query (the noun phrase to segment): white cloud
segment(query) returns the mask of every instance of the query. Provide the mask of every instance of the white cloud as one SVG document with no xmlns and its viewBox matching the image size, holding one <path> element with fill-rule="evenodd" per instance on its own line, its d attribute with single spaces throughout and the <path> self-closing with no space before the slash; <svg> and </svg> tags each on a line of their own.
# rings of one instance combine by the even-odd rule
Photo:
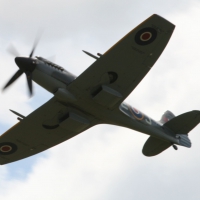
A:
<svg viewBox="0 0 200 200">
<path fill-rule="evenodd" d="M 96 195 L 101 197 L 103 191 L 111 184 L 113 179 L 121 168 L 128 160 L 127 156 L 130 151 L 134 151 L 135 147 L 131 144 L 137 144 L 132 136 L 132 130 L 124 134 L 129 137 L 125 138 L 121 133 L 121 128 L 117 129 L 108 127 L 106 132 L 101 132 L 106 128 L 95 127 L 79 136 L 70 140 L 65 143 L 58 146 L 49 151 L 50 153 L 48 157 L 44 159 L 39 159 L 35 165 L 31 174 L 27 177 L 26 181 L 18 181 L 17 186 L 10 185 L 16 180 L 8 181 L 4 181 L 4 185 L 8 186 L 3 190 L 6 192 L 7 199 L 11 199 L 15 197 L 17 193 L 21 194 L 21 199 L 33 199 L 37 198 L 48 199 L 64 199 L 67 197 L 71 199 L 94 199 Z M 111 133 L 107 130 L 111 130 L 114 129 L 115 133 Z M 14 192 L 10 193 L 10 188 L 12 186 Z M 102 140 L 102 134 L 105 139 Z M 3 194 L 2 198 L 5 198 Z"/>
<path fill-rule="evenodd" d="M 82 48 L 93 53 L 97 51 L 101 52 L 105 51 L 132 28 L 153 13 L 157 13 L 174 23 L 177 27 L 166 49 L 151 71 L 128 98 L 128 102 L 158 120 L 163 112 L 168 109 L 177 115 L 193 109 L 199 109 L 199 46 L 198 34 L 199 30 L 199 3 L 195 1 L 189 3 L 185 1 L 168 1 L 162 2 L 152 1 L 151 6 L 148 0 L 138 2 L 126 1 L 122 3 L 118 1 L 103 1 L 99 2 L 83 1 L 66 2 L 57 1 L 56 5 L 53 1 L 37 1 L 33 4 L 23 0 L 19 4 L 14 1 L 2 1 L 0 11 L 0 26 L 2 26 L 1 51 L 1 62 L 0 85 L 4 84 L 17 69 L 12 57 L 8 57 L 5 51 L 8 44 L 13 41 L 21 54 L 29 55 L 35 34 L 41 25 L 47 28 L 35 53 L 46 57 L 58 53 L 56 61 L 68 70 L 78 75 L 94 61 L 81 52 Z M 198 154 L 199 150 L 199 126 L 190 135 L 194 146 L 190 150 L 182 147 L 176 152 L 171 148 L 154 158 L 147 158 L 142 155 L 141 150 L 147 136 L 124 128 L 103 125 L 95 127 L 72 139 L 49 150 L 47 156 L 39 157 L 37 162 L 32 163 L 32 167 L 23 179 L 10 178 L 9 165 L 0 167 L 0 198 L 8 200 L 16 198 L 25 199 L 138 199 L 198 199 L 199 193 L 198 189 L 199 181 L 198 176 L 200 163 Z M 16 117 L 7 111 L 10 107 L 26 115 L 51 96 L 35 86 L 36 94 L 33 99 L 29 100 L 26 95 L 26 87 L 25 78 L 23 77 L 4 93 L 0 94 L 0 123 L 9 126 L 15 122 Z"/>
</svg>

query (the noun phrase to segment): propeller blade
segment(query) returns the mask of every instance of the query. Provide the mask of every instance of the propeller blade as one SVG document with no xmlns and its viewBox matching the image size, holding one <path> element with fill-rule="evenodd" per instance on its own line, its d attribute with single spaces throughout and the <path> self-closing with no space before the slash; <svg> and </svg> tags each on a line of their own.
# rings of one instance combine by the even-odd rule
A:
<svg viewBox="0 0 200 200">
<path fill-rule="evenodd" d="M 37 63 L 35 60 L 36 59 L 32 59 L 33 55 L 38 43 L 40 38 L 41 38 L 41 32 L 42 34 L 41 30 L 40 32 L 37 36 L 35 40 L 31 51 L 29 55 L 29 58 L 25 57 L 20 57 L 20 55 L 16 49 L 12 44 L 9 46 L 7 50 L 13 55 L 15 56 L 15 62 L 19 68 L 19 69 L 8 82 L 4 87 L 3 90 L 7 88 L 10 85 L 18 78 L 24 73 L 26 74 L 27 82 L 28 82 L 28 86 L 30 94 L 31 97 L 33 93 L 32 84 L 32 73 L 36 67 Z"/>
<path fill-rule="evenodd" d="M 32 96 L 32 92 L 33 94 L 32 89 L 32 73 L 28 71 L 24 73 L 26 73 L 26 75 L 28 84 L 30 95 L 31 96 Z"/>
<path fill-rule="evenodd" d="M 29 56 L 31 59 L 33 55 L 38 42 L 36 43 L 35 43 L 31 52 Z"/>
<path fill-rule="evenodd" d="M 4 87 L 3 90 L 5 89 L 10 85 L 23 74 L 23 71 L 22 70 L 18 70 L 8 82 Z"/>
<path fill-rule="evenodd" d="M 33 45 L 33 47 L 29 56 L 31 59 L 37 46 L 42 34 L 41 30 L 40 33 L 38 33 Z"/>
<path fill-rule="evenodd" d="M 8 52 L 12 55 L 16 57 L 20 56 L 19 52 L 18 52 L 13 44 L 10 44 L 8 48 L 7 49 Z"/>
</svg>

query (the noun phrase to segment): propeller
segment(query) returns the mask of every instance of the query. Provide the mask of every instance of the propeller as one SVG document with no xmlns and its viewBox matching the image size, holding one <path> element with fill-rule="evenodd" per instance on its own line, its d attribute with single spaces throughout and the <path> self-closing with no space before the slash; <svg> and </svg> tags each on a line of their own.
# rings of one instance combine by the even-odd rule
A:
<svg viewBox="0 0 200 200">
<path fill-rule="evenodd" d="M 19 69 L 12 77 L 7 83 L 4 87 L 3 90 L 4 90 L 20 77 L 23 73 L 25 73 L 27 80 L 30 95 L 31 97 L 33 93 L 32 84 L 32 73 L 34 70 L 37 64 L 36 59 L 32 58 L 36 48 L 39 41 L 39 37 L 37 37 L 33 45 L 33 47 L 29 55 L 29 57 L 20 57 L 18 52 L 14 46 L 12 45 L 10 45 L 8 49 L 9 53 L 10 53 L 15 56 L 15 62 L 19 68 Z"/>
</svg>

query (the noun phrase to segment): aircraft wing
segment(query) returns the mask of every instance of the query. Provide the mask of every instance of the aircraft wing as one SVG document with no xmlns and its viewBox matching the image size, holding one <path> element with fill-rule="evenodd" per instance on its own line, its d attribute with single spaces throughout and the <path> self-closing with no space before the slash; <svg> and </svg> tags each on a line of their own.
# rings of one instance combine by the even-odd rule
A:
<svg viewBox="0 0 200 200">
<path fill-rule="evenodd" d="M 68 106 L 64 106 L 61 104 L 53 97 L 53 98 L 36 110 L 22 120 L 2 135 L 0 137 L 0 165 L 4 164 L 19 160 L 30 156 L 45 150 L 62 142 L 74 136 L 95 125 L 98 123 L 92 116 L 83 113 Z"/>
<path fill-rule="evenodd" d="M 130 32 L 99 58 L 74 81 L 68 87 L 73 93 L 77 91 L 77 95 L 87 98 L 91 98 L 98 103 L 110 109 L 113 109 L 121 103 L 134 89 L 149 71 L 161 54 L 168 42 L 175 27 L 173 24 L 157 15 L 153 15 Z"/>
</svg>

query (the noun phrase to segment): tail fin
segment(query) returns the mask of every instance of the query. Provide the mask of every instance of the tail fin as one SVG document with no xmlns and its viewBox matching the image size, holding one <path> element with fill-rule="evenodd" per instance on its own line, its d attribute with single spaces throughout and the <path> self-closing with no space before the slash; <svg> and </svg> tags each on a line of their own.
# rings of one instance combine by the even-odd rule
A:
<svg viewBox="0 0 200 200">
<path fill-rule="evenodd" d="M 174 118 L 176 116 L 170 111 L 166 111 L 162 116 L 159 122 L 162 124 L 164 124 Z"/>
</svg>

